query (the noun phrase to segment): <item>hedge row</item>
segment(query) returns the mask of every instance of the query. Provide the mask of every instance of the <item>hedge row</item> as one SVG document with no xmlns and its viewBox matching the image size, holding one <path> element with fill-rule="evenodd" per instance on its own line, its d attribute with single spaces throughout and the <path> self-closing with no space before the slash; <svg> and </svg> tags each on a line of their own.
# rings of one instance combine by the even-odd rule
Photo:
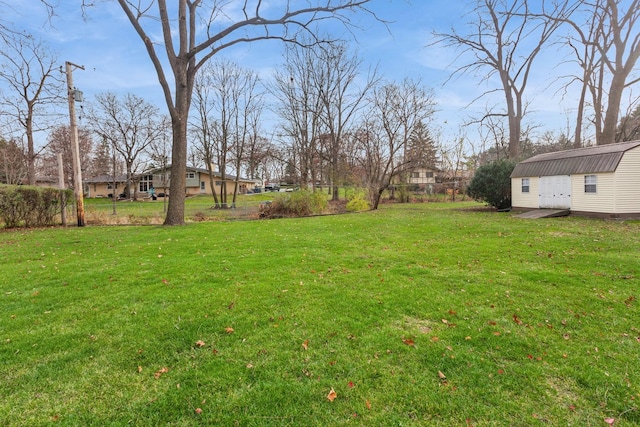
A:
<svg viewBox="0 0 640 427">
<path fill-rule="evenodd" d="M 56 217 L 61 211 L 61 196 L 63 192 L 67 200 L 71 200 L 73 196 L 72 190 L 62 190 L 55 188 L 47 188 L 28 186 L 0 185 L 0 220 L 4 225 L 5 228 L 49 226 L 55 224 Z"/>
</svg>

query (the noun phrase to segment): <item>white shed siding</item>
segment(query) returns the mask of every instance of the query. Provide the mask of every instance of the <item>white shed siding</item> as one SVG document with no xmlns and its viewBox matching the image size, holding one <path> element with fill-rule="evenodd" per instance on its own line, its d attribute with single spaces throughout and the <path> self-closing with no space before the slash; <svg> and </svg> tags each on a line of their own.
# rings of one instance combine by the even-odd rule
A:
<svg viewBox="0 0 640 427">
<path fill-rule="evenodd" d="M 512 190 L 512 206 L 516 208 L 526 208 L 537 209 L 539 204 L 539 181 L 538 177 L 530 177 L 529 180 L 530 188 L 529 193 L 522 193 L 522 178 L 511 178 Z"/>
<path fill-rule="evenodd" d="M 615 173 L 601 173 L 599 174 L 580 174 L 572 175 L 572 204 L 571 209 L 575 211 L 607 213 L 615 213 Z M 597 175 L 597 182 L 596 193 L 585 193 L 584 182 L 586 175 Z"/>
<path fill-rule="evenodd" d="M 627 151 L 621 160 L 615 174 L 616 176 L 615 182 L 616 188 L 616 201 L 615 212 L 620 214 L 629 213 L 640 213 L 640 147 Z"/>
</svg>

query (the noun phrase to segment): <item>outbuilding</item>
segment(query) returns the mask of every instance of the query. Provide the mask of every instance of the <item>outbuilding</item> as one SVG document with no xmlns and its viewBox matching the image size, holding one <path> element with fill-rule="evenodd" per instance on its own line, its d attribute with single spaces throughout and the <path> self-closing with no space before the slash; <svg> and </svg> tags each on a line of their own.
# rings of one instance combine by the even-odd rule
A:
<svg viewBox="0 0 640 427">
<path fill-rule="evenodd" d="M 609 218 L 640 218 L 640 140 L 541 154 L 530 158 L 517 164 L 511 174 L 512 196 L 512 208 L 516 210 L 539 209 L 567 209 L 573 214 Z"/>
</svg>

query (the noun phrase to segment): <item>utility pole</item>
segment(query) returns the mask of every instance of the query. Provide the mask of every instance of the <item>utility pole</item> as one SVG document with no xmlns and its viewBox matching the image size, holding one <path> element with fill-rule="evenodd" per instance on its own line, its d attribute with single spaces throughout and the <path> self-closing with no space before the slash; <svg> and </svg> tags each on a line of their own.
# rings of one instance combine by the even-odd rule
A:
<svg viewBox="0 0 640 427">
<path fill-rule="evenodd" d="M 79 228 L 85 226 L 83 192 L 82 175 L 79 150 L 78 135 L 75 107 L 75 99 L 76 91 L 73 86 L 72 67 L 78 68 L 84 70 L 84 66 L 80 66 L 67 61 L 65 62 L 66 70 L 66 74 L 68 89 L 68 98 L 71 133 L 71 145 L 73 161 L 73 170 L 74 192 L 77 210 L 77 224 Z"/>
</svg>

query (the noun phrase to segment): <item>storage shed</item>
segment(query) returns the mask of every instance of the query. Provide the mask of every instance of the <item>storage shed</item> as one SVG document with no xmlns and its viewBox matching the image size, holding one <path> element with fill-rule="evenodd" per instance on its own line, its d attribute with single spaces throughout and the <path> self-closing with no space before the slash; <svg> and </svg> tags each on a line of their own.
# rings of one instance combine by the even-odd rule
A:
<svg viewBox="0 0 640 427">
<path fill-rule="evenodd" d="M 538 155 L 521 162 L 516 165 L 511 175 L 512 195 L 512 206 L 514 210 L 539 209 L 569 209 L 572 214 L 610 218 L 640 218 L 640 140 L 563 151 Z"/>
</svg>

